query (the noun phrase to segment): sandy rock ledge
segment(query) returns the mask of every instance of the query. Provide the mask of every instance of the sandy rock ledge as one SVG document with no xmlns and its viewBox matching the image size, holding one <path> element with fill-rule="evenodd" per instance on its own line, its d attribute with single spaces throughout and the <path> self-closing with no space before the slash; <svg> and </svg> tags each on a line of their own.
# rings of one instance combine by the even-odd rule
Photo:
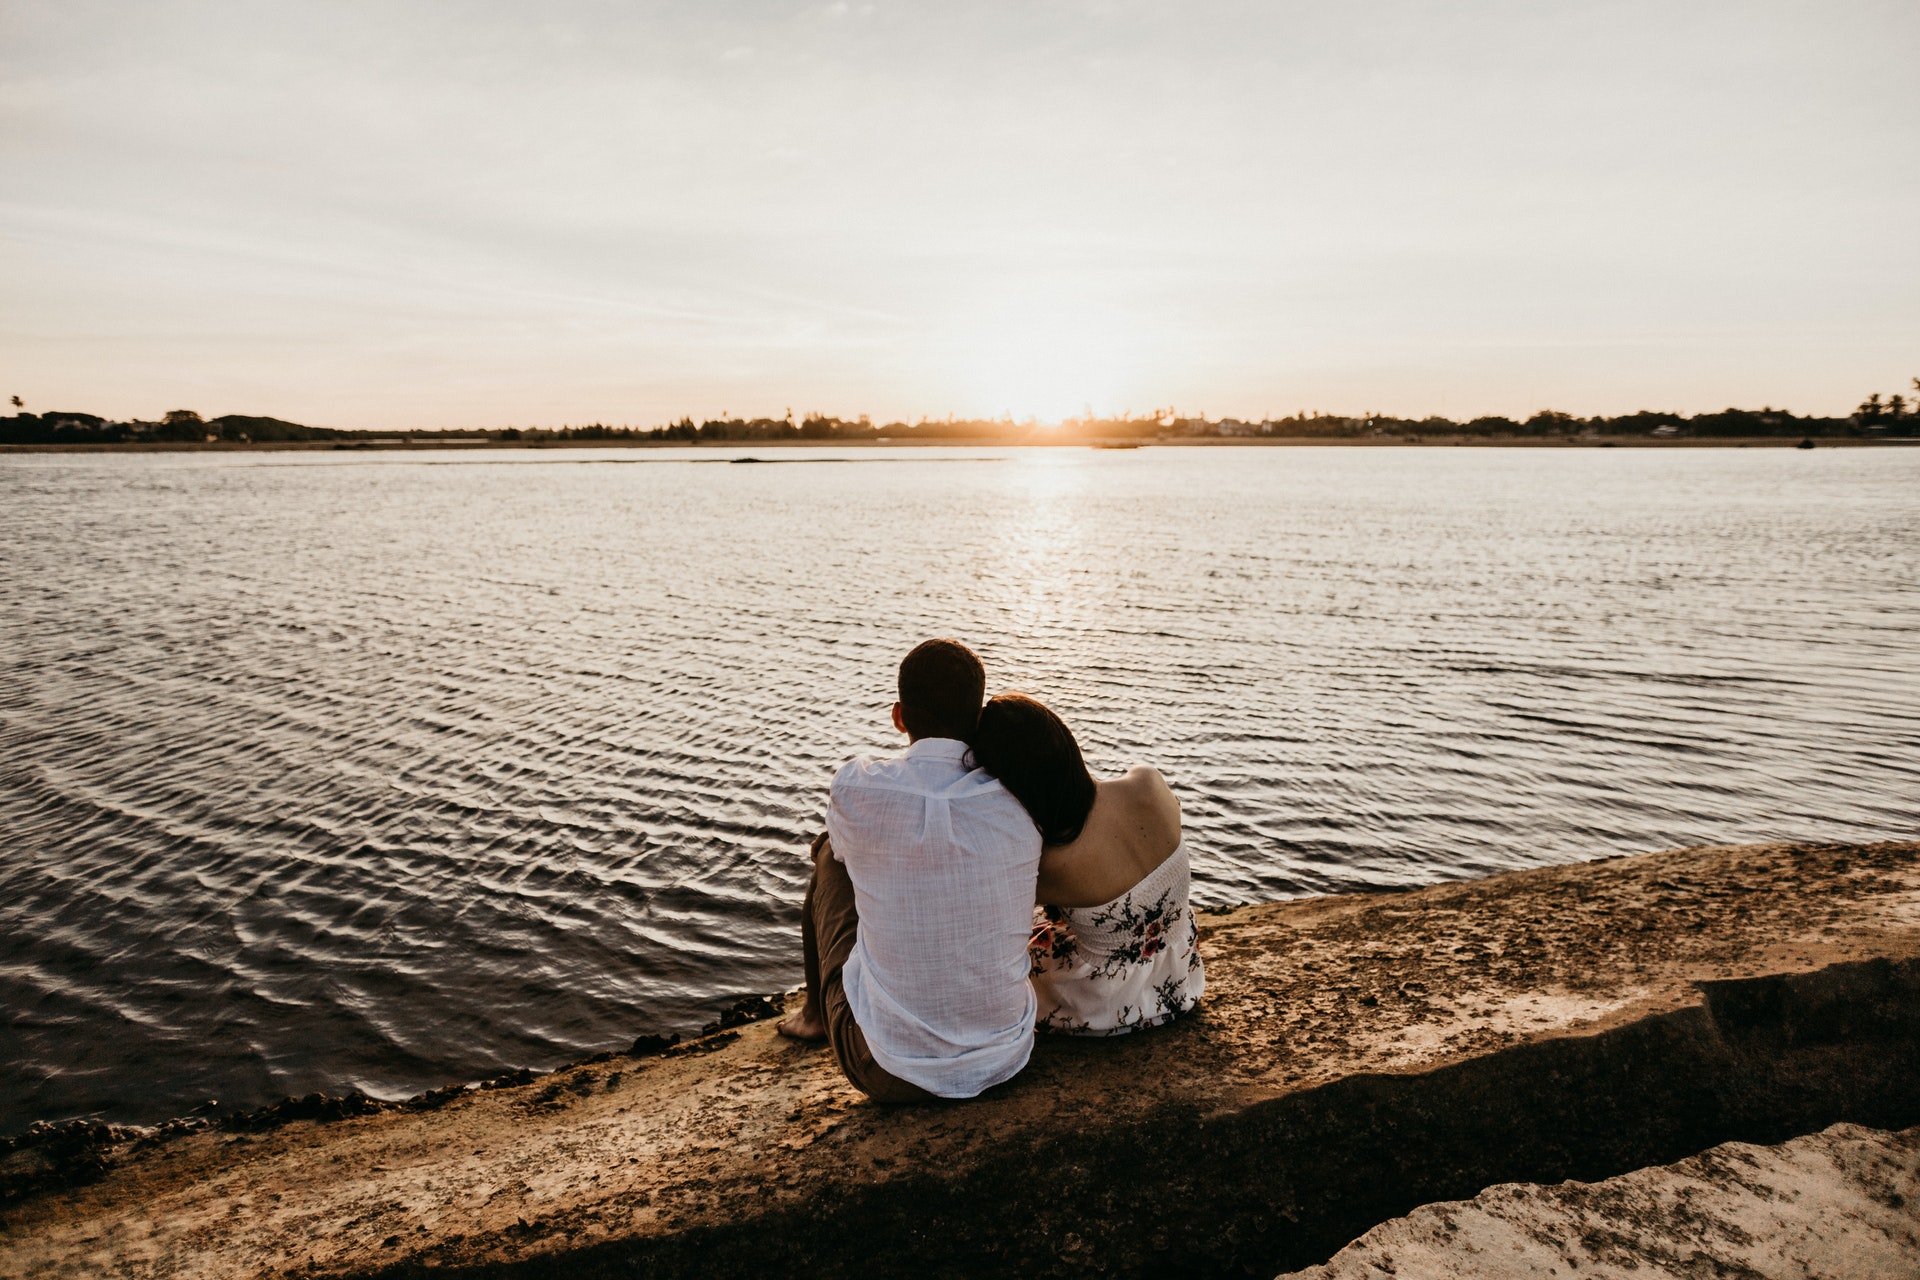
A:
<svg viewBox="0 0 1920 1280">
<path fill-rule="evenodd" d="M 435 1109 L 295 1121 L 264 1133 L 202 1131 L 107 1146 L 85 1185 L 47 1188 L 0 1206 L 0 1276 L 482 1275 L 495 1276 L 1166 1274 L 1263 1277 L 1324 1262 L 1368 1229 L 1433 1202 L 1467 1200 L 1498 1183 L 1590 1182 L 1685 1159 L 1724 1142 L 1777 1143 L 1843 1122 L 1894 1131 L 1920 1124 L 1920 842 L 1705 847 L 1530 871 L 1403 894 L 1317 898 L 1202 917 L 1210 993 L 1201 1013 L 1160 1030 L 1108 1042 L 1044 1039 L 1023 1076 L 969 1104 L 890 1110 L 867 1104 L 840 1079 L 828 1053 L 783 1042 L 761 1021 L 650 1056 L 582 1064 L 510 1089 L 456 1091 Z"/>
<path fill-rule="evenodd" d="M 1840 1124 L 1771 1148 L 1731 1142 L 1674 1165 L 1645 1169 L 1593 1184 L 1497 1185 L 1468 1201 L 1429 1205 L 1371 1230 L 1324 1266 L 1305 1269 L 1281 1280 L 1372 1280 L 1399 1275 L 1430 1280 L 1522 1280 L 1558 1276 L 1603 1280 L 1686 1280 L 1703 1275 L 1758 1280 L 1809 1280 L 1815 1278 L 1890 1280 L 1920 1276 L 1920 1127 L 1895 1134 Z"/>
</svg>

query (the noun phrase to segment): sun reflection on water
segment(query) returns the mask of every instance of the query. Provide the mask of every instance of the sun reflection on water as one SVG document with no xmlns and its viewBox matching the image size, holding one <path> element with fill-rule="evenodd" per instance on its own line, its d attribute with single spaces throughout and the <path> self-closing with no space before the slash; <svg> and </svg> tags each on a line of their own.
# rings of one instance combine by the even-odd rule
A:
<svg viewBox="0 0 1920 1280">
<path fill-rule="evenodd" d="M 1086 602 L 1076 594 L 1076 575 L 1083 570 L 1088 552 L 1082 520 L 1085 492 L 1089 483 L 1089 453 L 1081 448 L 1024 450 L 1003 474 L 1002 503 L 987 530 L 987 542 L 977 576 L 981 589 L 979 604 L 999 616 L 1010 633 L 1033 635 L 1081 629 L 1085 621 L 1077 615 Z"/>
</svg>

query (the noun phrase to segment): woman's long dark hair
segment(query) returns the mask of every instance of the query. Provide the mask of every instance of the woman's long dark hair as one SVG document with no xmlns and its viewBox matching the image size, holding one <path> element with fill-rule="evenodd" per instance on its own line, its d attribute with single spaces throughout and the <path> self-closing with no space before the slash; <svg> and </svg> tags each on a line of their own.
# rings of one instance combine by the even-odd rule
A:
<svg viewBox="0 0 1920 1280">
<path fill-rule="evenodd" d="M 1000 694 L 983 706 L 972 742 L 974 764 L 994 775 L 1027 810 L 1047 845 L 1070 843 L 1081 834 L 1094 802 L 1097 786 L 1087 769 L 1074 736 L 1062 720 L 1038 700 L 1018 694 Z"/>
</svg>

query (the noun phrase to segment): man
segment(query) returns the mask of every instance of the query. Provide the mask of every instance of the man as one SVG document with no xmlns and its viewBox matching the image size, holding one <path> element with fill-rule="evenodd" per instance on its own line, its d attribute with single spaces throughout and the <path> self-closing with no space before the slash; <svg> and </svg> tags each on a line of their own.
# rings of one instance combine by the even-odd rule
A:
<svg viewBox="0 0 1920 1280">
<path fill-rule="evenodd" d="M 1032 1050 L 1036 1004 L 1028 978 L 1027 950 L 1041 842 L 1031 817 L 996 779 L 964 763 L 985 690 L 980 659 L 956 640 L 938 639 L 919 644 L 901 663 L 892 723 L 911 740 L 905 755 L 885 760 L 854 759 L 837 772 L 831 786 L 826 833 L 813 843 L 814 870 L 802 913 L 807 1005 L 777 1028 L 793 1038 L 829 1040 L 848 1080 L 878 1102 L 969 1098 L 1021 1071 Z"/>
</svg>

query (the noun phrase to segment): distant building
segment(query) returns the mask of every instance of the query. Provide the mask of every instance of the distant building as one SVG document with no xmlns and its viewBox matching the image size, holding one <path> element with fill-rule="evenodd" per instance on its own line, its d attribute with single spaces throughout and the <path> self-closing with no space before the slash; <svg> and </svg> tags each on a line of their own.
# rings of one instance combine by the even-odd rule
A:
<svg viewBox="0 0 1920 1280">
<path fill-rule="evenodd" d="M 1223 418 L 1218 425 L 1218 435 L 1225 436 L 1244 437 L 1262 434 L 1262 424 L 1244 422 L 1233 418 Z"/>
</svg>

